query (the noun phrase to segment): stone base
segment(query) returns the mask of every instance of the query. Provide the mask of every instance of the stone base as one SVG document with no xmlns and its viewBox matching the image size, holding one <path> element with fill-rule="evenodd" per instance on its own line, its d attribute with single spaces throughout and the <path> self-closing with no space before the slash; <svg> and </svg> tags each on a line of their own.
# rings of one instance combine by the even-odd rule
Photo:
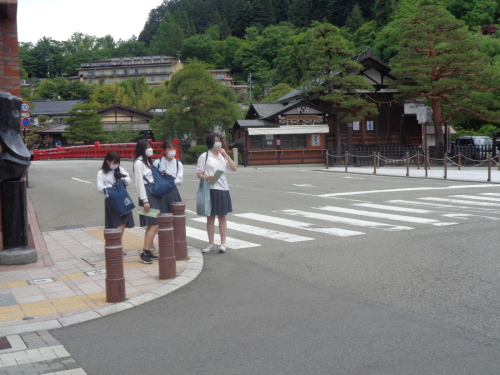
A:
<svg viewBox="0 0 500 375">
<path fill-rule="evenodd" d="M 4 250 L 0 251 L 0 265 L 21 265 L 33 263 L 37 262 L 37 250 L 26 247 L 22 248 Z"/>
</svg>

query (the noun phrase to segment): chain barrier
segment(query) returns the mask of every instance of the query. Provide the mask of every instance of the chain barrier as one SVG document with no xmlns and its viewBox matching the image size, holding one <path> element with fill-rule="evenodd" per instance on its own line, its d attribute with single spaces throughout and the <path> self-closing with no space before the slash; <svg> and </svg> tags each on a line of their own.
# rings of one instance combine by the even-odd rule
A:
<svg viewBox="0 0 500 375">
<path fill-rule="evenodd" d="M 474 162 L 473 168 L 483 166 L 486 162 L 488 176 L 486 181 L 491 182 L 491 166 L 492 164 L 496 165 L 498 170 L 500 170 L 500 154 L 492 157 L 488 154 L 485 160 L 478 160 L 472 159 L 460 153 L 450 157 L 445 153 L 444 158 L 435 158 L 427 157 L 426 159 L 425 153 L 420 153 L 409 156 L 408 151 L 406 156 L 399 159 L 395 159 L 383 156 L 378 152 L 373 152 L 373 155 L 358 155 L 350 153 L 347 151 L 342 155 L 335 155 L 331 154 L 326 151 L 326 168 L 328 169 L 329 165 L 328 161 L 330 156 L 333 160 L 334 164 L 337 164 L 335 159 L 340 159 L 339 165 L 345 165 L 345 172 L 347 172 L 352 158 L 358 159 L 367 158 L 373 158 L 374 175 L 376 172 L 377 168 L 380 168 L 380 163 L 391 164 L 401 164 L 406 163 L 406 176 L 409 176 L 410 167 L 409 166 L 412 160 L 417 159 L 418 169 L 420 169 L 420 158 L 423 158 L 424 163 L 426 170 L 426 178 L 427 176 L 427 169 L 430 169 L 430 162 L 442 164 L 444 172 L 443 179 L 447 179 L 447 171 L 448 163 L 457 167 L 459 171 L 463 165 L 463 160 L 467 161 Z"/>
</svg>

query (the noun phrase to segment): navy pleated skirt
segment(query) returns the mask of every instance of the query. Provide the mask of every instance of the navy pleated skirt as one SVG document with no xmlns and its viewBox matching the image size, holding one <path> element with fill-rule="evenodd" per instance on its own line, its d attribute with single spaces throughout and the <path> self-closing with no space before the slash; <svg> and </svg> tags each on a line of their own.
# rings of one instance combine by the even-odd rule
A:
<svg viewBox="0 0 500 375">
<path fill-rule="evenodd" d="M 150 204 L 150 208 L 158 209 L 162 212 L 166 212 L 165 207 L 164 199 L 151 194 L 149 185 L 145 185 L 146 195 L 147 193 L 148 203 Z M 140 227 L 152 225 L 157 225 L 157 219 L 152 217 L 141 215 L 139 215 L 140 221 Z M 143 201 L 139 198 L 139 206 L 144 207 Z"/>
<path fill-rule="evenodd" d="M 120 215 L 111 205 L 109 199 L 105 199 L 105 228 L 107 229 L 114 228 L 118 228 L 121 224 L 126 224 L 126 228 L 132 228 L 135 226 L 133 214 L 133 210 L 124 215 Z"/>
<path fill-rule="evenodd" d="M 171 192 L 163 197 L 165 210 L 161 212 L 172 212 L 171 208 L 171 204 L 177 202 L 182 202 L 182 200 L 178 189 L 175 185 Z"/>
<path fill-rule="evenodd" d="M 210 189 L 211 205 L 212 207 L 211 211 L 211 215 L 226 215 L 232 211 L 232 204 L 230 194 L 228 190 Z"/>
</svg>

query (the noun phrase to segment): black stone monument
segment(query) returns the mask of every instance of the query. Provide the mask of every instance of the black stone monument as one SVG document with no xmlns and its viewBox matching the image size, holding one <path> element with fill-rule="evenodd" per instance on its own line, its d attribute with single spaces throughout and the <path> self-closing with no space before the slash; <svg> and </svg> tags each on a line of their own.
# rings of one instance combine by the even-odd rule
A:
<svg viewBox="0 0 500 375">
<path fill-rule="evenodd" d="M 0 265 L 16 265 L 33 263 L 37 261 L 37 251 L 29 247 L 28 238 L 28 218 L 27 214 L 26 173 L 31 163 L 30 154 L 23 142 L 20 131 L 21 109 L 22 100 L 6 92 L 0 92 L 0 207 L 2 226 L 3 249 L 0 253 Z"/>
</svg>

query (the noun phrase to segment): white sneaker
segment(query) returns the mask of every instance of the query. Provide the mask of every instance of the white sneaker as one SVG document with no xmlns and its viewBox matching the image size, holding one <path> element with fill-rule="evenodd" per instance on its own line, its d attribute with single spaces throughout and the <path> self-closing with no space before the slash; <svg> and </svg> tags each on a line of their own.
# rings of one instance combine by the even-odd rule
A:
<svg viewBox="0 0 500 375">
<path fill-rule="evenodd" d="M 208 244 L 203 250 L 202 248 L 202 253 L 207 253 L 213 250 L 214 250 L 214 246 L 210 244 Z"/>
<path fill-rule="evenodd" d="M 219 247 L 219 253 L 225 253 L 226 251 L 226 246 L 225 244 L 221 244 Z"/>
</svg>

